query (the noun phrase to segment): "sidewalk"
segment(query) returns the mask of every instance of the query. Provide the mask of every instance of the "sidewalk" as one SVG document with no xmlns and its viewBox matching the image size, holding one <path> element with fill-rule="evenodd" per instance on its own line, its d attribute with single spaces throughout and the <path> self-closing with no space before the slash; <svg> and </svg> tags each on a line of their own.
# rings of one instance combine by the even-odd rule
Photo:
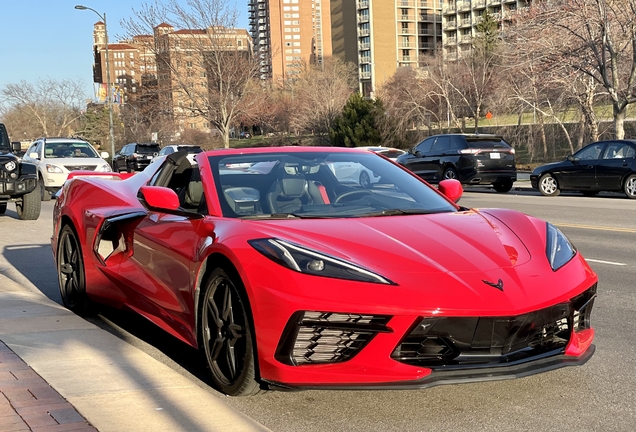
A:
<svg viewBox="0 0 636 432">
<path fill-rule="evenodd" d="M 19 431 L 115 431 L 267 431 L 265 427 L 228 406 L 221 395 L 212 390 L 199 387 L 195 383 L 134 347 L 77 316 L 38 292 L 29 291 L 0 273 L 0 432 Z"/>
</svg>

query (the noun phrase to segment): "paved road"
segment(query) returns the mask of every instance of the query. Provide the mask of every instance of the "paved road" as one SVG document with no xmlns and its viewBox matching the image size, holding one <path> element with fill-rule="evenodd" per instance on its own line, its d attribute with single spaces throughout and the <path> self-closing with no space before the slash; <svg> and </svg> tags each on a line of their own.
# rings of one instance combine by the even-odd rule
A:
<svg viewBox="0 0 636 432">
<path fill-rule="evenodd" d="M 532 191 L 516 191 L 506 194 L 498 194 L 485 189 L 470 189 L 459 203 L 471 207 L 509 207 L 549 220 L 562 228 L 600 275 L 599 294 L 592 319 L 597 332 L 595 356 L 583 367 L 562 369 L 544 374 L 517 380 L 439 387 L 423 390 L 391 391 L 313 391 L 286 393 L 274 392 L 251 398 L 227 398 L 228 404 L 275 431 L 492 431 L 634 431 L 636 423 L 636 348 L 633 342 L 636 331 L 636 201 L 626 199 L 619 195 L 604 194 L 594 198 L 585 198 L 574 194 L 551 198 L 543 197 Z M 48 243 L 51 227 L 51 203 L 45 203 L 41 220 L 30 222 L 17 221 L 12 209 L 0 221 L 2 229 L 0 266 L 6 275 L 25 283 L 32 283 L 52 299 L 59 300 L 52 257 Z M 190 378 L 205 386 L 195 352 L 154 329 L 140 320 L 118 312 L 108 311 L 95 321 L 130 343 L 136 345 Z"/>
</svg>

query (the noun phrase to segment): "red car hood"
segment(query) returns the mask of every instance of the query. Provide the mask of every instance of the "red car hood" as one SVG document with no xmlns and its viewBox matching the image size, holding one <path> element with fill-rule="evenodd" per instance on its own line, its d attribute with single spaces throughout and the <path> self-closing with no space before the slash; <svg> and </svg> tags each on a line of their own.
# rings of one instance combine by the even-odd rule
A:
<svg viewBox="0 0 636 432">
<path fill-rule="evenodd" d="M 402 274 L 413 273 L 449 272 L 453 273 L 480 272 L 511 267 L 525 263 L 530 259 L 530 254 L 525 246 L 509 228 L 495 218 L 488 218 L 477 212 L 472 211 L 458 213 L 362 218 L 273 221 L 267 223 L 268 228 L 258 230 L 267 235 L 294 242 L 309 248 L 336 256 L 381 273 L 386 276 L 397 270 Z"/>
</svg>

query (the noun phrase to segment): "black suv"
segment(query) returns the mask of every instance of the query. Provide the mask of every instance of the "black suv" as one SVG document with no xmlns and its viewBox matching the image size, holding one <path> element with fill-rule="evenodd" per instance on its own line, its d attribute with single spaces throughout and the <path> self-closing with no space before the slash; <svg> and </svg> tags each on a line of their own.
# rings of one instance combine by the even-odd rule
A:
<svg viewBox="0 0 636 432">
<path fill-rule="evenodd" d="M 18 217 L 23 220 L 35 220 L 39 217 L 41 209 L 40 191 L 38 187 L 38 181 L 37 168 L 34 164 L 23 162 L 14 154 L 20 151 L 20 143 L 10 143 L 6 129 L 4 124 L 0 123 L 0 214 L 5 214 L 7 207 L 7 203 L 11 201 L 15 202 Z"/>
<path fill-rule="evenodd" d="M 116 172 L 124 171 L 129 172 L 140 171 L 146 168 L 150 163 L 154 156 L 158 154 L 160 150 L 159 144 L 155 143 L 129 143 L 122 148 L 119 153 L 114 156 L 112 161 L 113 169 Z"/>
<path fill-rule="evenodd" d="M 509 192 L 517 178 L 515 160 L 515 151 L 501 136 L 481 134 L 442 134 L 432 136 L 424 140 L 411 149 L 405 154 L 398 157 L 396 161 L 430 183 L 436 183 L 445 179 L 458 179 L 462 184 L 479 185 L 492 185 L 497 192 Z"/>
</svg>

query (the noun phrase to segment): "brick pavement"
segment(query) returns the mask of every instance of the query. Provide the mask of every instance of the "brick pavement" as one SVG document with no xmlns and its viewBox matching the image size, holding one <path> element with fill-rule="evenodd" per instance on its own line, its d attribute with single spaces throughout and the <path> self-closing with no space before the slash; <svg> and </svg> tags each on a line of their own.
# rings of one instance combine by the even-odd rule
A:
<svg viewBox="0 0 636 432">
<path fill-rule="evenodd" d="M 51 387 L 19 357 L 0 340 L 0 432 L 31 431 L 41 432 L 76 431 L 97 431 L 60 394 Z"/>
</svg>

